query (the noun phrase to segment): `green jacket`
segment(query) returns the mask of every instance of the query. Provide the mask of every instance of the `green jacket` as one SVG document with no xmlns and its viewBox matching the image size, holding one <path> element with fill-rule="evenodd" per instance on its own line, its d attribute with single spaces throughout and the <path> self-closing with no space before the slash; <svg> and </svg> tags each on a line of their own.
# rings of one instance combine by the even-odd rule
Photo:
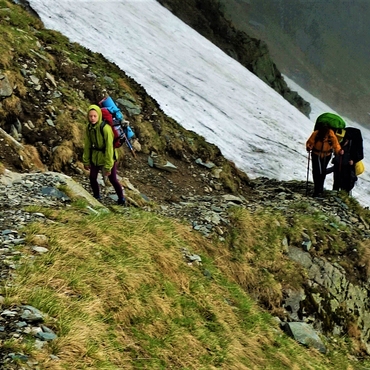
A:
<svg viewBox="0 0 370 370">
<path fill-rule="evenodd" d="M 85 165 L 89 165 L 102 166 L 106 171 L 110 171 L 118 157 L 117 156 L 117 152 L 113 146 L 113 141 L 114 137 L 112 129 L 109 124 L 105 124 L 103 128 L 103 136 L 101 130 L 102 116 L 101 109 L 96 105 L 90 105 L 87 111 L 95 110 L 98 114 L 98 122 L 94 125 L 89 122 L 86 127 L 84 142 L 83 163 Z"/>
</svg>

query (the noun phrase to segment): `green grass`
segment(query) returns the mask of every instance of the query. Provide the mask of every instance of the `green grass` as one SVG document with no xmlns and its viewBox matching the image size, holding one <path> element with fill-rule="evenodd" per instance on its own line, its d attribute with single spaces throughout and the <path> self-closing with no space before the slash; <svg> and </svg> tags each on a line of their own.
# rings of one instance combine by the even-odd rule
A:
<svg viewBox="0 0 370 370">
<path fill-rule="evenodd" d="M 240 254 L 254 254 L 245 259 L 245 269 L 249 263 L 255 265 L 249 273 L 252 281 L 258 281 L 258 290 L 250 285 L 248 294 L 233 270 L 227 272 L 225 262 L 214 254 L 226 252 L 227 244 L 217 246 L 195 233 L 190 232 L 187 227 L 156 215 L 133 209 L 124 215 L 113 213 L 95 216 L 82 212 L 79 203 L 67 209 L 47 211 L 36 207 L 32 210 L 45 213 L 57 223 L 35 223 L 26 227 L 27 243 L 32 244 L 35 236 L 41 234 L 46 235 L 50 252 L 36 257 L 32 263 L 26 263 L 19 269 L 15 285 L 2 290 L 8 305 L 26 303 L 35 306 L 47 315 L 45 324 L 57 333 L 58 338 L 40 352 L 32 350 L 32 337 L 23 345 L 10 340 L 5 344 L 9 350 L 19 350 L 36 357 L 42 367 L 50 353 L 60 357 L 59 366 L 64 369 L 115 369 L 119 368 L 146 369 L 213 369 L 217 368 L 236 369 L 307 369 L 308 360 L 312 369 L 347 369 L 344 348 L 337 354 L 341 359 L 326 357 L 301 346 L 283 334 L 269 313 L 259 308 L 252 296 L 260 294 L 274 301 L 277 275 L 268 259 L 279 259 L 277 242 L 284 228 L 283 218 L 277 215 L 260 214 L 254 218 L 241 212 L 238 216 L 240 224 L 236 224 L 234 242 L 239 242 Z M 180 253 L 183 247 L 202 256 L 203 265 L 189 267 Z M 280 218 L 279 226 L 271 229 L 271 219 Z M 257 246 L 264 241 L 271 247 L 266 250 Z M 210 272 L 211 278 L 203 273 L 205 269 Z M 281 261 L 278 268 L 284 268 L 285 262 Z M 246 232 L 250 240 L 244 239 Z"/>
</svg>

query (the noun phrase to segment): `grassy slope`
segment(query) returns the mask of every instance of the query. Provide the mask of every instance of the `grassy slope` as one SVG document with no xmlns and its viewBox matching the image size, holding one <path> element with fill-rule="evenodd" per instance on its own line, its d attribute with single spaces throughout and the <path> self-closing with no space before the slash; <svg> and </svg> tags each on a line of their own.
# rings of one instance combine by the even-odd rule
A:
<svg viewBox="0 0 370 370">
<path fill-rule="evenodd" d="M 46 324 L 58 333 L 59 338 L 40 351 L 32 351 L 31 346 L 12 342 L 3 343 L 4 348 L 31 353 L 48 369 L 220 369 L 339 369 L 358 368 L 347 359 L 343 342 L 331 348 L 326 356 L 300 346 L 281 332 L 272 316 L 257 306 L 252 296 L 264 296 L 272 305 L 279 302 L 281 286 L 277 275 L 284 275 L 286 280 L 299 280 L 299 269 L 285 257 L 279 243 L 287 228 L 284 219 L 276 214 L 261 213 L 252 215 L 245 211 L 233 210 L 235 227 L 225 242 L 206 240 L 188 226 L 150 213 L 132 209 L 98 216 L 84 212 L 83 202 L 79 201 L 70 208 L 59 210 L 29 208 L 30 212 L 42 212 L 56 223 L 37 223 L 27 227 L 27 246 L 41 242 L 37 235 L 46 235 L 48 240 L 44 245 L 50 252 L 33 259 L 32 264 L 25 260 L 17 274 L 16 284 L 6 290 L 6 305 L 25 303 L 33 305 L 49 315 Z M 202 264 L 191 263 L 183 258 L 185 249 L 189 253 L 201 256 Z M 60 357 L 59 362 L 50 361 L 49 353 Z"/>
<path fill-rule="evenodd" d="M 297 227 L 293 227 L 280 215 L 265 211 L 255 215 L 235 210 L 232 229 L 224 242 L 217 240 L 206 240 L 183 224 L 148 213 L 131 209 L 123 214 L 115 213 L 96 217 L 86 213 L 82 201 L 76 201 L 72 207 L 62 210 L 32 208 L 29 212 L 42 212 L 56 223 L 32 225 L 26 228 L 28 246 L 41 243 L 36 236 L 42 234 L 47 235 L 50 252 L 34 259 L 22 260 L 15 285 L 0 292 L 6 296 L 5 307 L 22 303 L 31 304 L 48 314 L 47 325 L 56 331 L 59 338 L 39 351 L 32 350 L 33 339 L 26 343 L 7 341 L 2 343 L 3 350 L 29 352 L 38 359 L 42 368 L 55 369 L 220 369 L 360 369 L 363 364 L 348 360 L 347 338 L 333 346 L 329 343 L 330 353 L 325 356 L 297 344 L 283 334 L 270 314 L 255 303 L 262 302 L 277 315 L 282 285 L 294 280 L 299 282 L 300 270 L 282 253 L 281 240 L 288 234 L 291 240 L 298 240 L 303 225 L 311 230 L 320 229 L 321 219 L 316 215 L 309 216 L 297 209 Z M 18 86 L 17 95 L 4 101 L 2 114 L 9 114 L 20 100 L 25 107 L 28 102 L 27 88 L 19 72 L 19 66 L 12 63 L 13 56 L 29 58 L 37 41 L 47 42 L 53 51 L 53 55 L 66 54 L 71 61 L 69 74 L 77 73 L 79 64 L 90 60 L 90 53 L 76 45 L 72 45 L 59 34 L 43 30 L 40 23 L 7 1 L 1 0 L 0 5 L 0 28 L 4 41 L 1 45 L 1 68 Z M 82 123 L 85 115 L 78 109 L 88 106 L 89 100 L 80 98 L 75 87 L 59 81 L 64 94 L 63 100 L 54 102 L 61 122 L 65 122 L 66 114 L 72 114 L 72 121 Z M 139 92 L 148 105 L 155 105 L 136 84 L 103 60 L 94 55 L 97 70 L 106 69 L 120 88 L 133 94 Z M 184 249 L 201 256 L 202 265 L 190 264 L 183 257 Z M 211 153 L 215 149 L 190 133 L 183 132 L 204 151 Z M 38 61 L 37 73 L 42 75 L 47 71 L 56 73 L 55 64 Z M 159 111 L 164 129 L 179 132 L 180 128 Z M 148 142 L 154 141 L 159 148 L 162 144 L 144 122 L 142 130 L 148 133 Z M 75 130 L 74 148 L 80 148 L 79 130 Z M 59 356 L 60 361 L 50 361 L 50 353 Z M 93 98 L 93 91 L 86 87 L 84 93 Z M 58 133 L 68 135 L 69 126 Z M 63 112 L 67 105 L 71 113 Z M 323 240 L 326 230 L 321 230 Z M 338 239 L 338 249 L 342 247 Z"/>
</svg>

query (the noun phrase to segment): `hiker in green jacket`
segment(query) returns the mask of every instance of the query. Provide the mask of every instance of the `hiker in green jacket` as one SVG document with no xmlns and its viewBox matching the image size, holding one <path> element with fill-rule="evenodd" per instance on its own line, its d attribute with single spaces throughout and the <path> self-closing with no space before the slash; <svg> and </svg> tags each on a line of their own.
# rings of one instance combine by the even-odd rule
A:
<svg viewBox="0 0 370 370">
<path fill-rule="evenodd" d="M 108 178 L 115 190 L 118 197 L 118 204 L 122 206 L 126 204 L 122 186 L 117 178 L 117 153 L 113 146 L 113 131 L 109 124 L 105 124 L 101 129 L 102 119 L 102 113 L 100 107 L 96 105 L 90 105 L 88 109 L 88 122 L 85 133 L 83 159 L 84 168 L 90 171 L 89 179 L 93 194 L 96 199 L 100 200 L 100 190 L 97 178 L 100 170 L 102 172 L 103 176 Z"/>
</svg>

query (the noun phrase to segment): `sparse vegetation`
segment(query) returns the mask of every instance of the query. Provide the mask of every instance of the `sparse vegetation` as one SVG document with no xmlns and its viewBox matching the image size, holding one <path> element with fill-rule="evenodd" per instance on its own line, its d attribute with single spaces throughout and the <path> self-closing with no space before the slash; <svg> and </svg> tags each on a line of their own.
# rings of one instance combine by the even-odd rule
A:
<svg viewBox="0 0 370 370">
<path fill-rule="evenodd" d="M 282 254 L 279 241 L 285 221 L 277 215 L 260 214 L 255 216 L 237 212 L 232 244 L 237 245 L 236 252 L 206 240 L 183 225 L 147 212 L 132 210 L 124 215 L 110 214 L 94 216 L 83 213 L 79 207 L 56 211 L 34 207 L 33 212 L 43 212 L 58 223 L 35 223 L 27 227 L 27 244 L 32 245 L 39 234 L 46 235 L 50 252 L 34 259 L 33 263 L 23 262 L 18 272 L 15 284 L 3 292 L 9 305 L 27 302 L 48 315 L 46 324 L 58 333 L 58 338 L 41 351 L 35 351 L 31 344 L 20 344 L 15 341 L 8 341 L 2 345 L 12 351 L 20 350 L 35 356 L 40 364 L 46 364 L 49 354 L 57 355 L 60 359 L 56 366 L 49 363 L 49 368 L 62 369 L 90 368 L 97 369 L 163 369 L 167 368 L 186 369 L 349 369 L 360 369 L 355 362 L 351 363 L 345 356 L 346 343 L 336 344 L 328 356 L 303 348 L 280 331 L 269 314 L 258 307 L 252 297 L 264 298 L 271 305 L 276 305 L 280 295 L 273 285 L 279 285 L 278 271 L 289 271 L 289 262 Z M 203 264 L 190 266 L 184 261 L 181 251 L 183 247 L 202 256 Z M 235 253 L 239 254 L 241 262 L 232 261 Z M 277 228 L 267 227 L 273 219 Z M 204 269 L 210 272 L 208 276 L 203 273 Z"/>
</svg>

